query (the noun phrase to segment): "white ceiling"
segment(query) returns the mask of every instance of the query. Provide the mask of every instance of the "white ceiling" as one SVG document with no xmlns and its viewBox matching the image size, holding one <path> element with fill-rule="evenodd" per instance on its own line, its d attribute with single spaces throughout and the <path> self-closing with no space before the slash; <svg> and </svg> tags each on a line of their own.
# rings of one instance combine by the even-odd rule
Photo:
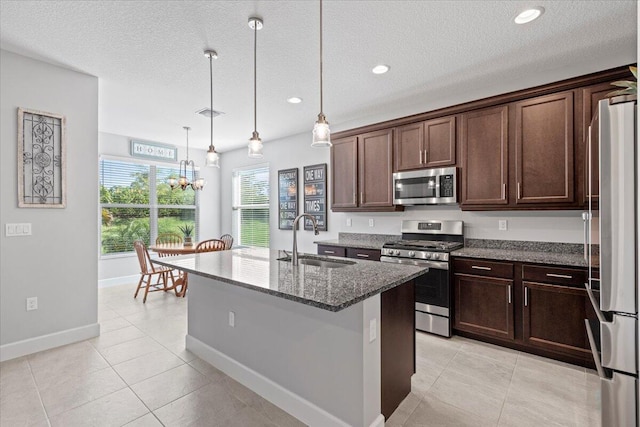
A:
<svg viewBox="0 0 640 427">
<path fill-rule="evenodd" d="M 265 27 L 258 33 L 258 130 L 264 142 L 303 132 L 310 132 L 319 110 L 319 13 L 317 1 L 0 1 L 0 48 L 94 75 L 100 78 L 99 131 L 183 145 L 185 138 L 182 126 L 191 126 L 190 145 L 205 149 L 209 142 L 209 120 L 194 112 L 209 105 L 209 64 L 202 51 L 212 47 L 220 56 L 214 63 L 214 109 L 227 113 L 215 119 L 215 144 L 220 152 L 245 145 L 253 129 L 253 33 L 246 23 L 251 15 L 263 18 Z M 399 110 L 448 93 L 460 93 L 468 88 L 494 86 L 502 81 L 530 80 L 539 74 L 589 62 L 593 72 L 608 66 L 622 65 L 636 61 L 637 1 L 368 1 L 324 0 L 325 112 L 335 131 L 342 124 Z M 544 6 L 547 12 L 535 22 L 517 26 L 512 20 L 519 11 L 534 5 Z M 369 70 L 378 63 L 391 65 L 391 72 L 374 76 Z M 284 101 L 291 96 L 303 97 L 304 103 L 293 106 Z"/>
</svg>

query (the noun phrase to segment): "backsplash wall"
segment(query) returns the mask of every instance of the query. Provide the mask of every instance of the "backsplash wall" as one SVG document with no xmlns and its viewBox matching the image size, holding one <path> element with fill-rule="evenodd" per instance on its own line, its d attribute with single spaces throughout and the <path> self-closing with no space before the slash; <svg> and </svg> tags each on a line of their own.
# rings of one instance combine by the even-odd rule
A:
<svg viewBox="0 0 640 427">
<path fill-rule="evenodd" d="M 404 212 L 382 213 L 334 213 L 330 216 L 329 229 L 333 233 L 343 232 L 389 234 L 400 234 L 401 221 L 407 219 L 426 219 L 459 220 L 464 221 L 464 233 L 467 238 L 509 240 L 546 241 L 553 242 L 583 243 L 583 223 L 581 217 L 581 211 L 532 211 L 478 212 L 462 211 L 456 207 L 428 206 L 407 207 Z M 498 231 L 498 220 L 507 220 L 507 231 Z M 369 227 L 369 219 L 374 219 L 374 227 Z M 350 217 L 352 226 L 347 226 L 347 221 Z"/>
</svg>

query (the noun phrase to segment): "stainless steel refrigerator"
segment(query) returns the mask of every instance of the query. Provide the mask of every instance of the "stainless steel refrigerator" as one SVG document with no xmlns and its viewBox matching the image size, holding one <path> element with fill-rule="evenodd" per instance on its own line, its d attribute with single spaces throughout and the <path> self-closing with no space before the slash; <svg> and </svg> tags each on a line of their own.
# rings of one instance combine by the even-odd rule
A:
<svg viewBox="0 0 640 427">
<path fill-rule="evenodd" d="M 640 393 L 638 381 L 638 344 L 640 340 L 638 326 L 638 268 L 640 252 L 638 248 L 638 226 L 640 222 L 638 170 L 640 152 L 637 148 L 637 96 L 622 96 L 600 101 L 589 130 L 588 141 L 588 186 L 589 212 L 585 214 L 586 254 L 589 267 L 589 278 L 586 287 L 592 304 L 597 314 L 597 320 L 585 320 L 588 336 L 601 384 L 602 427 L 631 427 L 639 425 L 638 400 Z"/>
</svg>

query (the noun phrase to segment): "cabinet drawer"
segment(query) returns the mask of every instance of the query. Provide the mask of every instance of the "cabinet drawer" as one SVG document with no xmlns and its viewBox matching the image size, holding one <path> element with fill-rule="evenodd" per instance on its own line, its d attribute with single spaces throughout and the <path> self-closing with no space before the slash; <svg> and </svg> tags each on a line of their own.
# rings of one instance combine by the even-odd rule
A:
<svg viewBox="0 0 640 427">
<path fill-rule="evenodd" d="M 346 255 L 346 248 L 344 247 L 324 245 L 318 245 L 317 249 L 317 253 L 320 255 L 327 255 L 332 256 L 345 257 Z"/>
<path fill-rule="evenodd" d="M 512 279 L 514 276 L 514 265 L 510 263 L 471 259 L 461 259 L 455 258 L 453 263 L 454 273 L 464 273 L 468 274 Z"/>
<path fill-rule="evenodd" d="M 363 259 L 368 260 L 379 261 L 381 256 L 381 250 L 361 249 L 351 248 L 347 248 L 346 255 L 349 258 Z"/>
<path fill-rule="evenodd" d="M 568 286 L 583 288 L 586 281 L 587 272 L 581 269 L 577 269 L 553 267 L 527 265 L 523 265 L 522 278 L 526 281 L 558 284 Z"/>
</svg>

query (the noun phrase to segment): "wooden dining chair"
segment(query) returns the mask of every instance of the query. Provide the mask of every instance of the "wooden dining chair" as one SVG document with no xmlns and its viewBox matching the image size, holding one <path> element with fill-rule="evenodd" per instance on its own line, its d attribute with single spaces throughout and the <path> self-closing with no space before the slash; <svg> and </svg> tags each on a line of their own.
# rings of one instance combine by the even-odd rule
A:
<svg viewBox="0 0 640 427">
<path fill-rule="evenodd" d="M 221 251 L 226 249 L 226 244 L 223 240 L 215 239 L 209 239 L 211 240 L 206 240 L 199 243 L 196 248 L 196 253 L 216 251 Z"/>
<path fill-rule="evenodd" d="M 225 248 L 226 250 L 231 249 L 234 239 L 230 234 L 225 234 L 220 237 L 220 238 L 225 244 Z"/>
<path fill-rule="evenodd" d="M 183 237 L 179 234 L 170 232 L 168 233 L 163 233 L 159 234 L 155 241 L 156 245 L 163 244 L 171 244 L 176 245 L 183 244 Z"/>
<path fill-rule="evenodd" d="M 140 240 L 134 241 L 134 246 L 140 265 L 140 272 L 141 276 L 134 296 L 136 298 L 141 288 L 145 288 L 143 302 L 146 303 L 148 292 L 163 291 L 167 292 L 170 288 L 166 285 L 170 278 L 174 289 L 175 287 L 174 270 L 168 267 L 155 265 L 152 262 L 145 244 Z M 157 277 L 156 282 L 152 283 L 154 277 Z"/>
</svg>

